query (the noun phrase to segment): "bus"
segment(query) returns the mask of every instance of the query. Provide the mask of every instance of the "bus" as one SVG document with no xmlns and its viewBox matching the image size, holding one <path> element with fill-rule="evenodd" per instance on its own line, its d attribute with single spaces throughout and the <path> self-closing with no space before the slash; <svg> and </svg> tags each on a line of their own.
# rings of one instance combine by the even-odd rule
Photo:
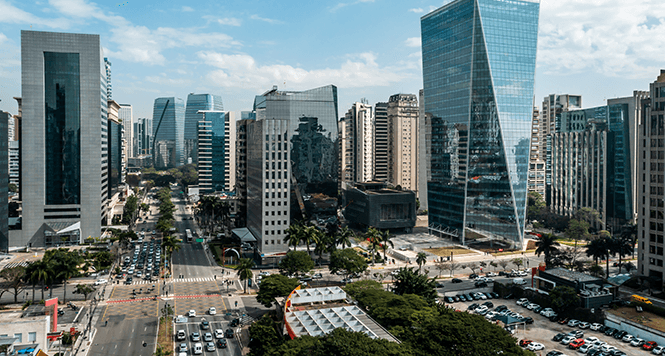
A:
<svg viewBox="0 0 665 356">
<path fill-rule="evenodd" d="M 631 297 L 632 301 L 639 302 L 647 304 L 652 304 L 652 302 L 647 298 L 637 295 L 632 295 Z"/>
<path fill-rule="evenodd" d="M 191 243 L 193 239 L 193 237 L 190 229 L 186 229 L 185 232 L 186 234 L 187 242 L 190 242 Z"/>
</svg>

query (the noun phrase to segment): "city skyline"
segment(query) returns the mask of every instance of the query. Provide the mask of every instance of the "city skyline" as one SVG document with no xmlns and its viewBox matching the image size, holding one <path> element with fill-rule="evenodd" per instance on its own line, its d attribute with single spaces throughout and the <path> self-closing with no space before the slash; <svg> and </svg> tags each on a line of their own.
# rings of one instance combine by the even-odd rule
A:
<svg viewBox="0 0 665 356">
<path fill-rule="evenodd" d="M 421 16 L 449 1 L 412 1 L 407 4 L 377 0 L 327 4 L 293 2 L 278 6 L 260 1 L 234 6 L 202 1 L 188 7 L 178 3 L 116 4 L 97 4 L 83 0 L 51 0 L 46 3 L 24 3 L 0 0 L 0 99 L 0 110 L 17 113 L 16 103 L 11 97 L 20 95 L 20 29 L 47 31 L 100 34 L 105 55 L 112 61 L 114 98 L 117 102 L 133 104 L 135 117 L 150 117 L 154 98 L 171 96 L 184 97 L 191 92 L 206 92 L 222 96 L 227 111 L 251 110 L 252 97 L 277 84 L 281 90 L 300 90 L 332 84 L 339 87 L 339 107 L 346 108 L 364 97 L 371 103 L 385 101 L 394 93 L 416 94 L 422 86 L 419 25 Z M 657 35 L 665 28 L 665 16 L 652 15 L 665 12 L 665 4 L 647 0 L 629 4 L 613 0 L 594 5 L 594 1 L 560 1 L 542 0 L 534 102 L 551 93 L 570 93 L 585 96 L 585 107 L 603 105 L 606 99 L 630 95 L 633 90 L 646 90 L 645 83 L 652 82 L 660 67 Z M 180 25 L 171 27 L 174 19 Z M 351 22 L 354 26 L 338 26 Z"/>
</svg>

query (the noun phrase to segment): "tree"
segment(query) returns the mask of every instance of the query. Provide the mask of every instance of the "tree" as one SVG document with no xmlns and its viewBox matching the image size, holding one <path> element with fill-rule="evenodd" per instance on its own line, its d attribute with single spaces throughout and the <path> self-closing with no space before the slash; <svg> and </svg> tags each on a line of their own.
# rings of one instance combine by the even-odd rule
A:
<svg viewBox="0 0 665 356">
<path fill-rule="evenodd" d="M 252 269 L 254 266 L 254 261 L 248 258 L 240 258 L 237 268 L 237 274 L 240 280 L 245 282 L 244 287 L 244 292 L 247 293 L 247 281 L 253 277 Z"/>
<path fill-rule="evenodd" d="M 586 253 L 587 257 L 593 257 L 595 264 L 598 264 L 599 259 L 605 259 L 608 255 L 608 238 L 604 236 L 606 232 L 609 237 L 609 232 L 605 231 L 601 231 L 601 235 L 591 240 L 586 246 Z"/>
<path fill-rule="evenodd" d="M 250 356 L 256 356 L 265 355 L 281 346 L 285 342 L 281 335 L 282 334 L 277 332 L 278 326 L 270 317 L 267 313 L 265 315 L 250 326 L 249 331 L 250 340 L 248 345 L 250 349 Z M 260 288 L 263 289 L 263 284 Z"/>
<path fill-rule="evenodd" d="M 435 262 L 435 266 L 438 271 L 437 278 L 439 278 L 442 272 L 448 269 L 448 263 L 439 260 Z"/>
<path fill-rule="evenodd" d="M 593 264 L 589 269 L 589 272 L 594 276 L 598 277 L 602 277 L 604 274 L 603 268 L 597 264 Z"/>
<path fill-rule="evenodd" d="M 10 182 L 8 186 L 9 192 L 18 193 L 18 186 L 17 188 L 16 184 L 11 183 Z"/>
<path fill-rule="evenodd" d="M 84 299 L 87 300 L 89 294 L 93 293 L 96 290 L 88 285 L 78 284 L 77 284 L 75 292 L 84 295 Z"/>
<path fill-rule="evenodd" d="M 502 267 L 503 270 L 505 271 L 507 267 L 510 262 L 506 259 L 502 259 L 497 262 L 498 265 Z"/>
<path fill-rule="evenodd" d="M 518 269 L 524 264 L 524 260 L 521 258 L 516 258 L 512 260 L 512 262 Z"/>
<path fill-rule="evenodd" d="M 534 220 L 539 219 L 541 215 L 546 208 L 546 204 L 543 197 L 540 193 L 533 191 L 529 191 L 527 197 L 528 197 L 527 217 L 528 220 Z"/>
<path fill-rule="evenodd" d="M 418 295 L 424 298 L 428 303 L 433 304 L 437 296 L 436 283 L 434 278 L 430 278 L 425 274 L 421 274 L 419 270 L 415 271 L 413 267 L 405 268 L 399 268 L 398 273 L 395 277 L 394 287 L 393 289 L 396 295 L 413 294 Z"/>
<path fill-rule="evenodd" d="M 302 251 L 289 251 L 279 264 L 280 273 L 291 275 L 305 274 L 314 268 L 314 262 L 310 256 L 306 252 Z"/>
<path fill-rule="evenodd" d="M 536 238 L 535 244 L 537 248 L 535 252 L 540 258 L 540 254 L 544 254 L 544 259 L 546 266 L 550 266 L 551 262 L 550 260 L 552 252 L 557 251 L 557 247 L 560 244 L 556 241 L 556 237 L 552 234 L 542 234 L 542 236 Z"/>
<path fill-rule="evenodd" d="M 451 261 L 447 263 L 447 269 L 450 270 L 450 276 L 453 277 L 454 277 L 454 270 L 460 267 L 460 264 Z"/>
<path fill-rule="evenodd" d="M 585 207 L 577 210 L 573 218 L 576 220 L 586 222 L 587 226 L 591 227 L 595 230 L 595 226 L 600 225 L 602 222 L 600 218 L 600 213 L 592 208 Z"/>
<path fill-rule="evenodd" d="M 493 267 L 494 271 L 496 271 L 496 269 L 498 266 L 498 264 L 494 261 L 492 261 L 488 264 Z"/>
<path fill-rule="evenodd" d="M 477 269 L 479 268 L 478 263 L 474 262 L 470 262 L 472 263 L 467 264 L 467 267 L 473 271 L 471 272 L 475 274 Z"/>
<path fill-rule="evenodd" d="M 380 231 L 372 227 L 371 226 L 366 234 L 366 237 L 369 243 L 368 249 L 372 258 L 372 263 L 374 264 L 376 260 L 376 254 L 381 245 L 382 238 Z"/>
<path fill-rule="evenodd" d="M 574 240 L 576 246 L 579 239 L 588 239 L 590 235 L 589 234 L 589 223 L 585 221 L 575 220 L 577 219 L 571 219 L 565 232 L 566 236 L 570 239 Z"/>
<path fill-rule="evenodd" d="M 294 251 L 302 240 L 302 236 L 304 233 L 304 228 L 302 224 L 298 223 L 292 223 L 286 230 L 286 235 L 283 241 L 285 243 L 287 243 L 287 246 L 293 246 Z"/>
<path fill-rule="evenodd" d="M 427 255 L 423 252 L 419 252 L 416 256 L 416 263 L 417 263 L 419 267 L 418 271 L 420 272 L 422 268 L 422 265 L 426 263 L 427 259 Z"/>
<path fill-rule="evenodd" d="M 370 290 L 383 290 L 382 284 L 376 281 L 372 280 L 363 280 L 351 283 L 350 283 L 343 287 L 344 291 L 348 294 L 356 300 L 360 294 L 364 292 Z"/>
<path fill-rule="evenodd" d="M 550 300 L 551 300 L 553 309 L 560 313 L 571 308 L 579 307 L 580 303 L 580 299 L 576 292 L 573 288 L 566 286 L 558 286 L 550 291 Z"/>
<path fill-rule="evenodd" d="M 163 237 L 161 246 L 165 249 L 166 255 L 166 259 L 170 261 L 169 267 L 173 266 L 171 261 L 173 253 L 181 249 L 181 240 L 174 236 L 168 235 Z"/>
<path fill-rule="evenodd" d="M 322 239 L 323 234 L 317 227 L 313 226 L 304 226 L 304 232 L 301 237 L 301 242 L 306 245 L 308 255 L 311 255 L 310 246 L 312 244 L 318 244 Z"/>
<path fill-rule="evenodd" d="M 30 277 L 35 279 L 39 282 L 41 282 L 41 299 L 44 300 L 44 288 L 47 281 L 52 277 L 53 273 L 52 269 L 48 262 L 43 257 L 41 260 L 34 262 L 30 265 L 32 273 Z M 34 292 L 33 297 L 34 299 Z"/>
<path fill-rule="evenodd" d="M 346 227 L 344 227 L 339 230 L 339 232 L 336 236 L 336 243 L 337 245 L 341 245 L 342 249 L 346 247 L 351 247 L 352 244 L 351 241 L 355 236 L 354 232 Z"/>
<path fill-rule="evenodd" d="M 76 264 L 67 264 L 62 266 L 61 266 L 56 275 L 57 278 L 61 278 L 63 281 L 64 289 L 63 298 L 63 302 L 66 302 L 66 298 L 67 284 L 68 280 L 74 276 L 79 272 L 77 267 Z"/>
<path fill-rule="evenodd" d="M 634 243 L 631 237 L 625 237 L 620 235 L 620 236 L 614 238 L 611 244 L 611 252 L 619 255 L 619 273 L 621 273 L 622 259 L 624 256 L 632 254 L 634 249 Z"/>
<path fill-rule="evenodd" d="M 380 233 L 379 237 L 381 244 L 380 246 L 383 252 L 383 263 L 386 264 L 386 252 L 389 247 L 394 249 L 394 244 L 391 239 L 390 232 L 387 230 Z"/>
<path fill-rule="evenodd" d="M 5 289 L 10 291 L 14 296 L 14 303 L 18 303 L 18 295 L 23 291 L 25 286 L 26 268 L 22 266 L 17 266 L 15 267 L 7 268 L 0 270 L 0 278 L 5 279 Z"/>
<path fill-rule="evenodd" d="M 260 288 L 256 297 L 257 301 L 269 309 L 275 301 L 275 298 L 288 296 L 300 283 L 296 278 L 289 278 L 280 274 L 274 274 L 262 278 Z"/>
<path fill-rule="evenodd" d="M 366 259 L 354 249 L 347 248 L 347 249 L 336 250 L 331 255 L 331 260 L 329 266 L 328 266 L 331 273 L 336 273 L 339 271 L 343 271 L 346 276 L 353 274 L 361 273 L 368 268 Z"/>
</svg>

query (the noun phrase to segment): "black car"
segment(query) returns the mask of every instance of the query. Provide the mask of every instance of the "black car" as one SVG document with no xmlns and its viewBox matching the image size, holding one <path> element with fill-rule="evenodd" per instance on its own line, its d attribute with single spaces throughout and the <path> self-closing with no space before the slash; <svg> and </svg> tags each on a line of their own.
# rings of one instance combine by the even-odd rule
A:
<svg viewBox="0 0 665 356">
<path fill-rule="evenodd" d="M 225 331 L 225 337 L 228 338 L 233 338 L 234 334 L 233 330 L 230 328 Z"/>
<path fill-rule="evenodd" d="M 557 315 L 553 315 L 548 318 L 551 322 L 557 322 L 559 320 L 559 316 Z"/>
<path fill-rule="evenodd" d="M 467 301 L 466 296 L 464 295 L 460 295 L 456 297 L 460 299 L 460 301 L 464 302 Z"/>
<path fill-rule="evenodd" d="M 230 327 L 237 327 L 239 324 L 239 320 L 238 318 L 234 318 L 230 323 Z"/>
<path fill-rule="evenodd" d="M 459 296 L 454 296 L 450 298 L 453 298 L 454 302 L 460 302 L 461 300 Z"/>
<path fill-rule="evenodd" d="M 533 318 L 529 317 L 525 317 L 525 318 L 520 319 L 527 324 L 533 324 L 534 321 Z"/>
<path fill-rule="evenodd" d="M 538 307 L 533 309 L 533 312 L 538 313 L 540 313 L 543 309 L 544 308 L 540 306 Z"/>
<path fill-rule="evenodd" d="M 481 305 L 487 306 L 489 308 L 493 308 L 494 306 L 492 302 L 488 301 L 484 303 Z"/>
<path fill-rule="evenodd" d="M 480 300 L 481 298 L 479 294 L 469 294 L 469 297 L 471 297 L 471 299 L 476 300 Z"/>
<path fill-rule="evenodd" d="M 629 334 L 627 333 L 629 332 L 621 330 L 623 331 L 620 331 L 613 336 L 616 339 L 622 339 L 625 335 Z"/>
<path fill-rule="evenodd" d="M 501 271 L 497 274 L 500 276 L 508 276 L 509 274 L 504 271 Z"/>
<path fill-rule="evenodd" d="M 478 275 L 474 273 L 474 274 L 469 275 L 469 279 L 474 279 L 478 277 Z"/>
<path fill-rule="evenodd" d="M 216 343 L 217 347 L 220 348 L 225 348 L 227 347 L 227 343 L 226 339 L 218 339 Z"/>
<path fill-rule="evenodd" d="M 568 335 L 564 333 L 558 333 L 560 334 L 556 334 L 552 339 L 554 341 L 558 342 L 560 341 Z"/>
<path fill-rule="evenodd" d="M 605 335 L 609 336 L 613 336 L 618 330 L 610 327 L 611 328 L 606 328 L 606 330 L 604 332 Z"/>
<path fill-rule="evenodd" d="M 206 330 L 208 330 L 210 327 L 209 322 L 205 320 L 201 322 L 201 329 Z"/>
<path fill-rule="evenodd" d="M 498 294 L 494 292 L 493 292 L 488 293 L 492 295 L 491 296 L 495 299 L 499 298 L 500 297 L 499 294 Z"/>
<path fill-rule="evenodd" d="M 545 355 L 548 356 L 558 356 L 563 354 L 562 352 L 555 350 L 553 350 L 549 352 Z"/>
<path fill-rule="evenodd" d="M 502 305 L 498 306 L 495 309 L 496 312 L 500 312 L 509 308 L 506 307 L 508 306 Z"/>
<path fill-rule="evenodd" d="M 480 306 L 476 303 L 474 303 L 470 305 L 467 308 L 467 310 L 473 311 L 474 310 Z"/>
<path fill-rule="evenodd" d="M 445 297 L 444 300 L 448 303 L 454 303 L 455 301 L 453 297 Z"/>
<path fill-rule="evenodd" d="M 454 278 L 450 281 L 453 283 L 461 283 L 462 281 L 462 280 L 458 278 Z"/>
<path fill-rule="evenodd" d="M 478 288 L 487 287 L 487 283 L 483 281 L 476 281 L 474 284 L 476 288 Z"/>
<path fill-rule="evenodd" d="M 604 325 L 600 325 L 597 331 L 602 333 L 603 332 L 608 328 Z"/>
</svg>

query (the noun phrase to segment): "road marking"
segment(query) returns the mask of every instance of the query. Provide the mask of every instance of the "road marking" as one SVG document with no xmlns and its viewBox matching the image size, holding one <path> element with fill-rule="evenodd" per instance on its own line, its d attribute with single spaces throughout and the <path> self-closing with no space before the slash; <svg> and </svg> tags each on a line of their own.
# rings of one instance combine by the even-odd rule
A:
<svg viewBox="0 0 665 356">
<path fill-rule="evenodd" d="M 115 349 L 117 349 L 117 343 L 115 346 Z"/>
</svg>

